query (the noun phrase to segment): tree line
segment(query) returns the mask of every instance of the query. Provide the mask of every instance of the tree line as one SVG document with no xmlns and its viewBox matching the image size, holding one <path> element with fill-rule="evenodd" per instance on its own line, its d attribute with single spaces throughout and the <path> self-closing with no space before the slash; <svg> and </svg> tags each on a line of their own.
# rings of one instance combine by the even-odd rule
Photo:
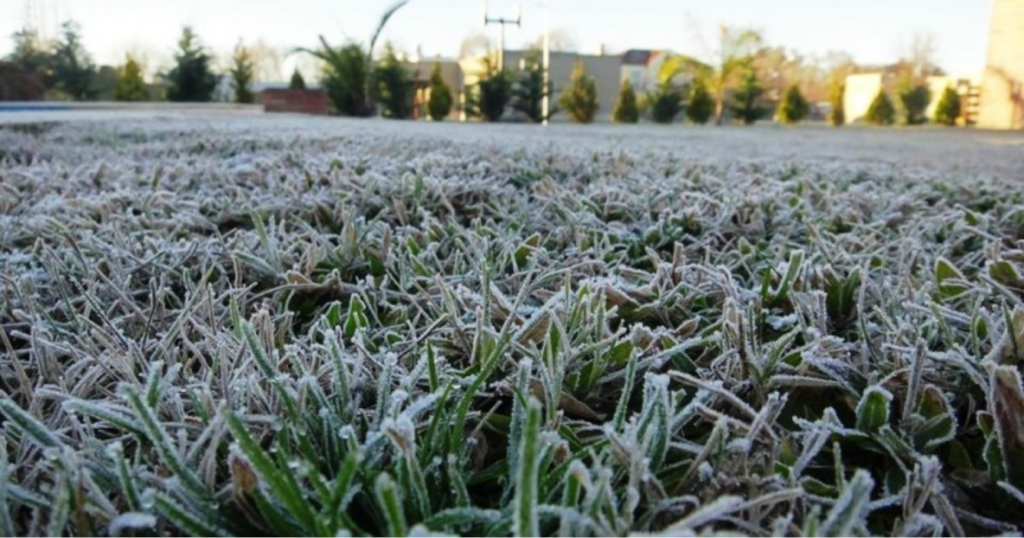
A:
<svg viewBox="0 0 1024 538">
<path fill-rule="evenodd" d="M 34 30 L 26 29 L 14 33 L 14 50 L 0 62 L 0 101 L 26 101 L 46 99 L 83 101 L 100 100 L 135 101 L 207 102 L 212 100 L 222 77 L 213 66 L 214 58 L 191 27 L 184 27 L 175 51 L 173 67 L 157 76 L 155 83 L 146 83 L 140 60 L 129 54 L 120 67 L 98 66 L 83 45 L 80 27 L 73 21 L 67 21 L 61 27 L 61 34 L 57 39 L 45 41 Z M 255 74 L 254 53 L 240 41 L 234 50 L 224 76 L 230 81 L 230 100 L 237 103 L 254 103 L 256 98 L 252 90 Z M 306 87 L 301 75 L 296 69 L 290 85 L 296 88 Z"/>
<path fill-rule="evenodd" d="M 806 120 L 814 108 L 805 93 L 809 91 L 815 103 L 827 98 L 829 124 L 844 125 L 845 76 L 863 69 L 843 54 L 831 59 L 827 71 L 782 48 L 766 46 L 761 35 L 752 29 L 721 27 L 710 62 L 683 55 L 670 55 L 662 62 L 653 88 L 641 92 L 624 76 L 611 117 L 617 123 L 635 123 L 645 118 L 656 123 L 674 123 L 681 117 L 692 124 L 723 123 L 728 120 L 747 125 L 772 116 L 781 123 L 794 124 Z M 253 52 L 240 41 L 234 50 L 225 74 L 216 73 L 212 56 L 192 28 L 185 26 L 177 44 L 173 67 L 157 76 L 158 83 L 146 84 L 141 63 L 129 54 L 120 68 L 97 67 L 82 44 L 79 27 L 69 20 L 58 39 L 45 43 L 30 29 L 14 34 L 14 51 L 0 63 L 0 100 L 68 99 L 77 100 L 110 99 L 122 101 L 168 100 L 178 102 L 211 101 L 223 75 L 229 82 L 232 102 L 253 103 L 255 70 Z M 336 47 L 321 35 L 318 47 L 296 49 L 321 60 L 321 81 L 334 114 L 361 117 L 377 115 L 398 120 L 416 117 L 417 76 L 388 43 L 375 61 L 375 47 L 388 21 L 409 1 L 403 0 L 385 10 L 367 44 L 351 41 Z M 517 69 L 497 69 L 492 54 L 485 59 L 485 72 L 477 83 L 467 88 L 463 110 L 469 117 L 495 122 L 512 114 L 531 122 L 541 122 L 563 111 L 572 122 L 592 122 L 600 109 L 597 84 L 582 61 L 577 62 L 567 85 L 556 94 L 552 81 L 546 87 L 539 49 L 528 50 Z M 932 97 L 926 82 L 927 75 L 940 74 L 925 45 L 914 48 L 893 67 L 896 73 L 895 98 L 883 87 L 870 106 L 864 120 L 877 125 L 907 124 L 917 125 L 927 121 L 925 114 Z M 427 86 L 425 114 L 435 120 L 444 120 L 456 106 L 456 98 L 443 75 L 441 65 L 435 62 Z M 934 114 L 937 122 L 954 125 L 962 110 L 959 94 L 952 88 L 945 89 Z M 307 83 L 296 69 L 289 87 L 303 90 Z M 541 102 L 548 96 L 552 104 L 545 118 Z"/>
</svg>

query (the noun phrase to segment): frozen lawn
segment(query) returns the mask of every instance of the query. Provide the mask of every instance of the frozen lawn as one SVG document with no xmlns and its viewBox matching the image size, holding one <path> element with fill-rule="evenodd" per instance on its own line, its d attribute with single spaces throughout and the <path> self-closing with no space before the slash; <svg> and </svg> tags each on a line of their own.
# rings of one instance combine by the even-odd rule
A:
<svg viewBox="0 0 1024 538">
<path fill-rule="evenodd" d="M 944 534 L 1021 532 L 1024 506 L 1024 134 L 938 130 L 604 126 L 453 125 L 297 118 L 95 114 L 64 124 L 0 125 L 0 483 L 0 534 L 20 534 L 521 534 L 606 535 L 727 531 L 757 535 Z"/>
</svg>

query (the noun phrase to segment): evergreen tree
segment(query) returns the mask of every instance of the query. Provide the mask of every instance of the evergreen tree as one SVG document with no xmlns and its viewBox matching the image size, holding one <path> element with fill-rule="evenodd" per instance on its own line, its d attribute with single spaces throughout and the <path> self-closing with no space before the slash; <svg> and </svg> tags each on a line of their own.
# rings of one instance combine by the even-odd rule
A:
<svg viewBox="0 0 1024 538">
<path fill-rule="evenodd" d="M 407 119 L 413 116 L 414 104 L 415 83 L 412 75 L 407 67 L 398 59 L 392 46 L 388 44 L 385 50 L 385 54 L 374 71 L 374 77 L 376 81 L 376 97 L 381 107 L 382 117 L 394 119 Z"/>
<path fill-rule="evenodd" d="M 514 77 L 511 89 L 510 104 L 511 108 L 521 113 L 535 123 L 543 122 L 543 99 L 545 95 L 550 93 L 550 86 L 545 92 L 544 83 L 544 76 L 540 52 L 532 49 L 524 56 L 524 67 Z M 549 116 L 555 112 L 549 110 Z"/>
<path fill-rule="evenodd" d="M 175 57 L 176 65 L 166 76 L 168 100 L 175 102 L 209 102 L 218 83 L 218 78 L 212 71 L 210 67 L 210 57 L 201 44 L 191 27 L 185 26 L 178 44 L 179 49 Z"/>
<path fill-rule="evenodd" d="M 711 118 L 714 113 L 715 102 L 712 96 L 708 89 L 703 77 L 698 77 L 693 83 L 691 89 L 686 109 L 686 116 L 693 123 L 702 125 L 707 123 Z"/>
<path fill-rule="evenodd" d="M 636 94 L 628 78 L 624 78 L 622 82 L 619 95 L 613 113 L 613 120 L 617 123 L 637 123 L 639 119 L 639 111 Z"/>
<path fill-rule="evenodd" d="M 427 105 L 428 112 L 431 119 L 435 121 L 443 121 L 450 113 L 452 108 L 453 100 L 450 88 L 443 77 L 440 63 L 435 62 L 433 66 L 430 81 L 430 94 Z"/>
<path fill-rule="evenodd" d="M 926 112 L 931 98 L 930 92 L 927 86 L 923 84 L 908 83 L 904 84 L 899 94 L 899 97 L 902 105 L 906 123 L 909 125 L 919 125 L 927 122 Z"/>
<path fill-rule="evenodd" d="M 119 68 L 108 65 L 102 65 L 96 71 L 91 83 L 89 91 L 92 99 L 103 101 L 113 101 L 116 84 L 119 76 Z"/>
<path fill-rule="evenodd" d="M 297 68 L 293 72 L 289 85 L 289 89 L 294 90 L 303 90 L 307 89 L 305 81 L 301 73 L 300 73 Z"/>
<path fill-rule="evenodd" d="M 805 99 L 797 85 L 792 85 L 786 91 L 779 105 L 777 114 L 780 122 L 787 124 L 796 124 L 803 120 L 809 114 L 810 108 L 808 101 Z"/>
<path fill-rule="evenodd" d="M 255 67 L 251 52 L 240 43 L 235 48 L 232 60 L 232 66 L 230 70 L 230 75 L 233 94 L 233 101 L 236 103 L 247 104 L 255 102 L 255 96 L 251 88 L 254 77 L 254 69 Z"/>
<path fill-rule="evenodd" d="M 480 80 L 468 97 L 467 102 L 467 113 L 472 116 L 479 117 L 489 122 L 496 122 L 500 120 L 510 99 L 511 89 L 511 80 L 507 71 L 489 70 L 489 74 Z"/>
<path fill-rule="evenodd" d="M 747 69 L 743 76 L 739 87 L 734 91 L 732 109 L 735 116 L 745 125 L 751 125 L 766 115 L 767 111 L 760 103 L 760 98 L 764 91 L 754 69 Z"/>
<path fill-rule="evenodd" d="M 83 100 L 92 99 L 94 95 L 93 82 L 96 73 L 96 69 L 91 58 L 82 44 L 79 26 L 74 21 L 68 21 L 62 24 L 62 37 L 56 43 L 51 56 L 50 65 L 52 70 L 53 88 L 65 94 L 75 100 Z"/>
<path fill-rule="evenodd" d="M 936 121 L 944 125 L 951 126 L 955 125 L 961 113 L 961 99 L 959 93 L 953 88 L 947 86 L 944 91 L 936 108 L 935 117 Z"/>
<path fill-rule="evenodd" d="M 126 60 L 126 64 L 118 70 L 118 75 L 114 90 L 114 99 L 118 101 L 145 101 L 149 99 L 149 92 L 143 79 L 141 67 L 135 59 L 129 55 Z"/>
<path fill-rule="evenodd" d="M 560 107 L 568 113 L 572 121 L 579 123 L 589 123 L 593 121 L 594 116 L 599 108 L 596 84 L 593 78 L 586 73 L 585 67 L 582 61 L 577 61 L 572 73 L 569 85 L 563 90 L 559 101 Z"/>
<path fill-rule="evenodd" d="M 669 81 L 665 81 L 653 92 L 648 95 L 648 102 L 650 109 L 652 119 L 655 123 L 664 124 L 672 123 L 683 108 L 682 95 L 680 91 L 674 87 Z"/>
<path fill-rule="evenodd" d="M 865 116 L 865 121 L 875 125 L 892 125 L 895 121 L 895 109 L 891 100 L 883 90 L 880 90 L 870 105 Z"/>
<path fill-rule="evenodd" d="M 53 82 L 44 78 L 44 71 L 51 71 L 51 55 L 35 30 L 27 28 L 13 33 L 14 49 L 5 59 L 19 65 L 25 72 L 37 75 L 44 84 Z"/>
<path fill-rule="evenodd" d="M 845 84 L 836 80 L 832 85 L 830 91 L 830 101 L 831 107 L 828 118 L 830 125 L 837 127 L 844 126 L 846 121 L 845 114 Z"/>
</svg>

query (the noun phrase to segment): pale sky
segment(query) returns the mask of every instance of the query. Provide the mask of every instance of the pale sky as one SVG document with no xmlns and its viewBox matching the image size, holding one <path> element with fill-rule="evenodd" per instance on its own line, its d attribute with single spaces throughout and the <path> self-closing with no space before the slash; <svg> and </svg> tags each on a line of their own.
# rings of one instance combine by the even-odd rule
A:
<svg viewBox="0 0 1024 538">
<path fill-rule="evenodd" d="M 770 44 L 787 47 L 811 56 L 833 50 L 848 51 L 861 63 L 888 63 L 896 60 L 916 32 L 930 34 L 938 46 L 938 63 L 951 74 L 969 76 L 980 73 L 984 65 L 991 0 L 551 0 L 551 27 L 566 31 L 585 53 L 596 53 L 603 43 L 611 52 L 635 48 L 668 49 L 701 57 L 710 53 L 718 24 L 756 27 L 762 31 Z M 99 63 L 121 64 L 127 51 L 141 52 L 155 63 L 169 61 L 182 26 L 190 23 L 214 53 L 225 55 L 240 38 L 249 41 L 260 39 L 280 49 L 316 45 L 319 33 L 338 44 L 348 38 L 366 40 L 389 0 L 32 0 L 34 16 L 53 28 L 57 19 L 73 18 L 81 24 L 85 44 Z M 456 56 L 463 38 L 483 31 L 497 40 L 498 27 L 482 28 L 481 0 L 412 0 L 390 23 L 384 37 L 410 53 L 421 47 L 425 56 Z M 541 0 L 522 1 L 522 28 L 509 27 L 506 46 L 515 49 L 535 40 L 543 30 L 543 10 Z M 11 34 L 24 25 L 30 0 L 0 0 L 0 57 L 11 50 Z M 488 0 L 489 11 L 495 16 L 514 15 L 517 3 L 513 0 Z"/>
</svg>

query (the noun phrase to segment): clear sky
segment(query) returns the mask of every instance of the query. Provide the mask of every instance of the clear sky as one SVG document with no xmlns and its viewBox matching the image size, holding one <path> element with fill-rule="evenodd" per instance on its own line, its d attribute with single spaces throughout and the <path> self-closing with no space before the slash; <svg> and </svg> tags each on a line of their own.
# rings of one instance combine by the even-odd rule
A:
<svg viewBox="0 0 1024 538">
<path fill-rule="evenodd" d="M 859 63 L 892 63 L 917 31 L 932 35 L 938 47 L 938 63 L 952 74 L 974 75 L 984 67 L 991 0 L 551 0 L 551 27 L 566 31 L 584 52 L 596 53 L 603 43 L 613 52 L 633 48 L 669 49 L 698 56 L 706 55 L 713 47 L 714 30 L 720 23 L 760 28 L 771 44 L 795 49 L 805 54 L 818 54 L 833 50 L 849 51 Z M 183 24 L 192 24 L 206 44 L 219 54 L 226 54 L 240 38 L 248 40 L 262 39 L 275 47 L 314 46 L 319 33 L 338 44 L 347 38 L 366 39 L 389 0 L 34 0 L 36 18 L 50 21 L 72 17 L 81 24 L 86 45 L 100 63 L 120 63 L 127 51 L 141 52 L 160 63 L 169 59 Z M 410 53 L 420 47 L 425 55 L 455 56 L 464 37 L 483 31 L 480 0 L 413 0 L 391 21 L 385 36 Z M 522 27 L 508 29 L 507 46 L 516 48 L 536 39 L 542 31 L 543 11 L 540 0 L 522 1 Z M 10 35 L 25 23 L 28 0 L 0 0 L 0 56 L 11 50 Z M 513 0 L 488 0 L 489 10 L 495 15 L 514 15 L 517 3 Z M 485 31 L 496 39 L 498 28 L 493 26 Z"/>
</svg>

